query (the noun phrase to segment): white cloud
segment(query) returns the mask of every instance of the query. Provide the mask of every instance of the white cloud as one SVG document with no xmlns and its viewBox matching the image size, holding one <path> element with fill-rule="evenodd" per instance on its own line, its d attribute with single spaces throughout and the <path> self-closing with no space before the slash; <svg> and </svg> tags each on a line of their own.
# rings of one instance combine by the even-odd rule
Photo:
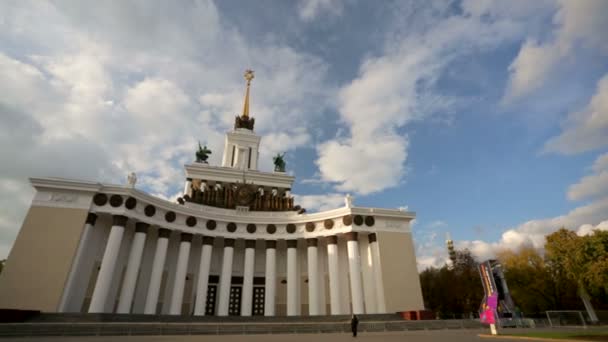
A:
<svg viewBox="0 0 608 342">
<path fill-rule="evenodd" d="M 532 40 L 527 40 L 522 46 L 516 58 L 509 67 L 509 71 L 511 75 L 508 93 L 506 100 L 519 97 L 525 94 L 527 94 L 543 85 L 546 77 L 560 59 L 562 53 L 555 53 L 556 48 L 551 45 L 544 45 Z"/>
<path fill-rule="evenodd" d="M 596 230 L 603 231 L 608 231 L 608 220 L 601 222 L 598 225 L 594 226 L 590 224 L 581 225 L 576 231 L 577 235 L 581 236 L 592 235 Z"/>
<path fill-rule="evenodd" d="M 327 16 L 339 16 L 342 14 L 344 7 L 344 2 L 339 0 L 300 0 L 298 3 L 298 14 L 301 20 L 308 22 L 314 21 L 315 19 L 324 15 Z"/>
<path fill-rule="evenodd" d="M 403 175 L 404 165 L 407 155 L 407 138 L 394 135 L 390 136 L 376 137 L 376 140 L 346 140 L 342 141 L 334 140 L 320 144 L 317 148 L 319 157 L 316 161 L 324 181 L 336 183 L 336 190 L 347 192 L 349 191 L 361 194 L 367 194 L 382 190 L 389 186 L 396 185 Z"/>
<path fill-rule="evenodd" d="M 295 195 L 295 204 L 300 205 L 301 207 L 306 209 L 308 213 L 328 210 L 340 208 L 344 206 L 344 199 L 345 195 L 338 193 L 328 193 L 330 194 L 318 195 Z"/>
<path fill-rule="evenodd" d="M 21 1 L 0 4 L 0 93 L 0 160 L 7 161 L 0 164 L 0 184 L 18 183 L 20 191 L 32 196 L 26 176 L 55 176 L 124 183 L 127 172 L 134 171 L 138 174 L 138 186 L 165 198 L 172 198 L 183 185 L 183 164 L 192 162 L 198 139 L 212 149 L 211 164 L 221 161 L 224 133 L 231 129 L 235 116 L 241 112 L 244 90 L 243 69 L 250 67 L 257 72 L 252 86 L 251 113 L 256 119 L 256 133 L 268 137 L 268 147 L 263 147 L 260 164 L 268 170 L 271 166 L 271 152 L 288 151 L 308 144 L 312 132 L 334 91 L 326 82 L 327 66 L 323 60 L 280 43 L 245 40 L 235 28 L 227 26 L 212 1 L 197 1 L 190 7 L 160 2 L 141 4 L 124 2 L 84 4 L 77 1 L 46 3 Z M 28 205 L 27 201 L 0 208 L 0 244 L 10 246 Z M 17 191 L 2 191 L 2 199 L 14 196 Z"/>
<path fill-rule="evenodd" d="M 334 184 L 337 190 L 367 194 L 383 190 L 396 185 L 402 181 L 407 170 L 406 165 L 409 138 L 402 130 L 408 123 L 435 115 L 453 112 L 454 100 L 436 91 L 435 83 L 451 60 L 473 52 L 493 48 L 501 42 L 511 39 L 518 34 L 518 28 L 509 20 L 496 19 L 490 23 L 477 17 L 450 16 L 451 9 L 431 6 L 421 12 L 418 7 L 414 13 L 408 6 L 399 16 L 399 24 L 388 36 L 384 54 L 380 56 L 370 56 L 361 63 L 358 77 L 341 88 L 338 98 L 338 108 L 341 120 L 348 125 L 350 136 L 339 135 L 317 146 L 318 158 L 316 162 L 319 168 L 321 180 Z M 411 29 L 407 19 L 411 17 L 423 28 Z"/>
<path fill-rule="evenodd" d="M 571 200 L 579 200 L 608 194 L 608 153 L 605 153 L 597 158 L 592 168 L 595 174 L 583 177 L 579 182 L 570 186 L 568 192 L 568 198 Z"/>
<path fill-rule="evenodd" d="M 565 57 L 578 52 L 579 45 L 604 54 L 608 54 L 608 42 L 600 32 L 608 32 L 608 22 L 605 15 L 608 11 L 608 2 L 601 0 L 586 0 L 576 1 L 560 0 L 559 9 L 553 19 L 556 27 L 553 33 L 553 37 L 544 43 L 539 43 L 534 39 L 528 39 L 522 46 L 518 55 L 509 68 L 511 76 L 510 81 L 504 100 L 508 102 L 528 94 L 541 87 L 552 75 Z"/>
<path fill-rule="evenodd" d="M 469 248 L 475 256 L 482 260 L 494 257 L 498 251 L 505 249 L 516 250 L 522 246 L 530 246 L 541 249 L 544 245 L 546 240 L 545 237 L 563 227 L 576 231 L 579 230 L 582 232 L 588 230 L 587 228 L 578 228 L 584 225 L 596 225 L 606 220 L 608 209 L 608 198 L 604 198 L 587 205 L 575 208 L 566 214 L 551 218 L 534 220 L 528 221 L 516 227 L 506 230 L 499 241 L 495 242 L 476 241 L 460 241 L 456 242 L 457 248 Z M 602 227 L 606 223 L 602 223 Z"/>
<path fill-rule="evenodd" d="M 592 97 L 590 101 L 583 110 L 576 112 L 570 113 L 563 124 L 563 132 L 558 136 L 554 137 L 547 141 L 544 147 L 545 151 L 558 152 L 566 154 L 574 154 L 599 148 L 608 145 L 608 73 L 598 81 L 596 93 Z"/>
</svg>

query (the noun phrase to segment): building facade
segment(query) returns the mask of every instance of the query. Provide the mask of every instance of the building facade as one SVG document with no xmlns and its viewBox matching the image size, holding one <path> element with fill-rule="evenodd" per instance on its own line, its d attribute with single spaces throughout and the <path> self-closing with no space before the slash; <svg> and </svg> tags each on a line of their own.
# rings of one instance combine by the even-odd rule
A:
<svg viewBox="0 0 608 342">
<path fill-rule="evenodd" d="M 286 173 L 281 156 L 275 157 L 275 172 L 258 171 L 260 137 L 254 133 L 255 119 L 249 116 L 249 88 L 253 73 L 246 71 L 247 88 L 243 113 L 235 118 L 234 129 L 226 134 L 221 167 L 206 163 L 208 151 L 200 147 L 195 162 L 185 166 L 186 179 L 183 196 L 175 203 L 152 196 L 135 187 L 135 174 L 130 175 L 128 184 L 120 185 L 52 178 L 30 180 L 37 191 L 0 277 L 0 308 L 29 309 L 53 312 L 124 313 L 187 315 L 255 315 L 278 316 L 383 313 L 424 309 L 410 225 L 415 213 L 399 210 L 356 207 L 348 195 L 342 208 L 310 214 L 295 204 L 291 191 L 294 178 Z"/>
</svg>

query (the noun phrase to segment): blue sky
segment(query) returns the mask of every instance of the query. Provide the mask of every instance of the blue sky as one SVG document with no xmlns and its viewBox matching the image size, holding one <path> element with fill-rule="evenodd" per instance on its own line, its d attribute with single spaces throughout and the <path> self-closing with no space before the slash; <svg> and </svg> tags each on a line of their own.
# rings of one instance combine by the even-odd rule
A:
<svg viewBox="0 0 608 342">
<path fill-rule="evenodd" d="M 191 161 L 198 139 L 213 149 L 211 163 L 220 163 L 223 136 L 242 107 L 244 68 L 255 69 L 251 111 L 256 120 L 256 132 L 262 136 L 261 169 L 270 170 L 272 154 L 287 151 L 288 168 L 298 178 L 293 190 L 308 211 L 340 206 L 346 193 L 355 196 L 355 205 L 392 208 L 405 207 L 418 213 L 414 228 L 420 268 L 445 262 L 444 239 L 449 231 L 459 247 L 471 249 L 479 258 L 491 257 L 496 250 L 529 244 L 542 248 L 543 236 L 564 225 L 583 234 L 593 228 L 608 229 L 608 40 L 601 32 L 608 32 L 608 2 L 601 0 L 523 1 L 357 1 L 353 0 L 229 1 L 135 1 L 91 3 L 76 1 L 11 1 L 0 4 L 0 161 L 0 257 L 7 256 L 33 194 L 27 176 L 55 176 L 122 183 L 130 170 L 139 174 L 139 187 L 160 197 L 174 198 L 183 186 L 183 164 Z"/>
</svg>

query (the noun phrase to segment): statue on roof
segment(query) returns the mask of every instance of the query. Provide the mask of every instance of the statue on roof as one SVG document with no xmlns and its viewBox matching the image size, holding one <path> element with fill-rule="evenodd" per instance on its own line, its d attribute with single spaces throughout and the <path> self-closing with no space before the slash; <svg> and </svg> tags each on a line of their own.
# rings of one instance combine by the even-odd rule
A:
<svg viewBox="0 0 608 342">
<path fill-rule="evenodd" d="M 199 140 L 198 147 L 198 151 L 196 151 L 196 162 L 201 163 L 207 163 L 208 156 L 212 153 L 211 150 L 208 149 L 206 145 L 203 147 L 202 148 Z"/>
<path fill-rule="evenodd" d="M 274 171 L 277 172 L 285 172 L 286 162 L 285 164 L 284 157 L 285 153 L 282 154 L 278 153 L 277 154 L 274 158 L 273 156 L 273 161 L 275 166 Z"/>
</svg>

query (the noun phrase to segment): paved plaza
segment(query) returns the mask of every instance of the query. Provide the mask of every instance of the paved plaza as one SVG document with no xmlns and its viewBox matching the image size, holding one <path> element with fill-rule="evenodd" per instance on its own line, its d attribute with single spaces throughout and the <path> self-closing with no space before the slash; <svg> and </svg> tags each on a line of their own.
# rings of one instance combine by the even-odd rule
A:
<svg viewBox="0 0 608 342">
<path fill-rule="evenodd" d="M 501 340 L 479 338 L 477 334 L 489 332 L 482 330 L 443 330 L 439 331 L 419 331 L 401 332 L 367 333 L 360 334 L 356 339 L 349 334 L 299 334 L 227 335 L 222 336 L 212 335 L 182 336 L 105 336 L 83 337 L 39 337 L 17 338 L 0 338 L 0 341 L 43 342 L 75 341 L 90 342 L 108 342 L 112 341 L 127 342 L 203 342 L 219 341 L 242 342 L 280 342 L 284 341 L 295 342 L 306 342 L 310 341 L 321 342 L 372 341 L 381 341 L 394 342 L 398 341 L 417 342 L 440 342 L 444 341 L 455 342 L 482 341 L 521 341 L 521 340 L 499 339 Z"/>
</svg>

